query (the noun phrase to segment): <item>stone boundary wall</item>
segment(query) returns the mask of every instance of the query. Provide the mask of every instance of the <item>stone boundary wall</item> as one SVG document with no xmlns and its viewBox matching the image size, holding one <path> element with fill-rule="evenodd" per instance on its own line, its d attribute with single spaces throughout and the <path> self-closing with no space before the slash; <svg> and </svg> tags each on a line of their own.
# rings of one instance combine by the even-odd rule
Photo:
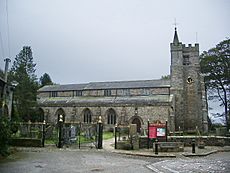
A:
<svg viewBox="0 0 230 173">
<path fill-rule="evenodd" d="M 42 147 L 42 140 L 40 139 L 22 138 L 14 138 L 10 140 L 10 145 L 13 146 L 29 147 Z"/>
<path fill-rule="evenodd" d="M 230 146 L 230 137 L 218 136 L 200 136 L 202 137 L 194 136 L 168 136 L 168 141 L 183 142 L 184 142 L 185 147 L 186 146 L 191 146 L 192 140 L 195 139 L 197 145 L 200 141 L 203 141 L 206 146 Z"/>
<path fill-rule="evenodd" d="M 218 136 L 200 136 L 202 137 L 194 136 L 168 136 L 168 141 L 171 142 L 183 142 L 185 146 L 191 146 L 192 141 L 194 138 L 196 142 L 196 146 L 200 141 L 204 142 L 205 146 L 230 146 L 230 137 Z M 148 140 L 147 137 L 140 137 L 139 144 L 141 149 L 142 148 L 147 148 L 148 144 Z M 153 140 L 150 140 L 150 148 L 153 148 Z M 165 139 L 161 139 L 163 140 L 158 140 L 161 141 L 165 141 Z"/>
</svg>

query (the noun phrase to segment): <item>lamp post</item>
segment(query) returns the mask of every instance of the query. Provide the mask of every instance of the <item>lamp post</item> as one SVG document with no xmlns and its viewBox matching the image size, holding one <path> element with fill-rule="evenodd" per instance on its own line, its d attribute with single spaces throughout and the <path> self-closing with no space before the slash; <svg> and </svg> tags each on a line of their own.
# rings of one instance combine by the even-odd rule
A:
<svg viewBox="0 0 230 173">
<path fill-rule="evenodd" d="M 98 149 L 102 149 L 103 147 L 102 148 L 103 134 L 103 129 L 102 120 L 101 116 L 99 116 L 98 125 Z"/>
<path fill-rule="evenodd" d="M 6 112 L 5 108 L 7 97 L 7 89 L 8 83 L 7 85 L 8 75 L 8 71 L 9 63 L 12 61 L 8 58 L 6 58 L 5 60 L 4 58 L 5 64 L 5 69 L 4 74 L 5 74 L 4 78 L 4 82 L 5 82 L 3 86 L 3 92 L 2 96 L 3 100 L 3 104 L 1 105 L 2 107 L 2 115 L 6 116 L 5 112 Z"/>
<path fill-rule="evenodd" d="M 62 137 L 63 139 L 62 135 L 63 135 L 62 131 L 63 125 L 63 117 L 61 114 L 59 117 L 59 122 L 58 120 L 59 126 L 59 135 L 58 148 L 62 148 L 63 146 L 63 142 Z"/>
</svg>

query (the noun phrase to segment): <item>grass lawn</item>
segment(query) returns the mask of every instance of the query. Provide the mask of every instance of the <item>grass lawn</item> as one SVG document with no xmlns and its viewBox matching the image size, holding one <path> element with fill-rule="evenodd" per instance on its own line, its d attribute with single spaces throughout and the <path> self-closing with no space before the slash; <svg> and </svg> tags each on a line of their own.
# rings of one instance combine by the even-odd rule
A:
<svg viewBox="0 0 230 173">
<path fill-rule="evenodd" d="M 110 139 L 114 137 L 113 132 L 104 132 L 103 135 L 103 140 L 105 140 Z"/>
</svg>

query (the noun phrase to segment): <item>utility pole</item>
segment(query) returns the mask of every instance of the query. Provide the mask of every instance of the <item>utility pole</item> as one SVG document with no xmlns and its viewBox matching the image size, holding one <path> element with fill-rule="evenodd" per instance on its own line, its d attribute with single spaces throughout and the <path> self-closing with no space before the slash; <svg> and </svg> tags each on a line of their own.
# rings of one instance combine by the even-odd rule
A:
<svg viewBox="0 0 230 173">
<path fill-rule="evenodd" d="M 5 61 L 5 66 L 4 77 L 5 83 L 3 89 L 3 98 L 2 111 L 2 115 L 5 116 L 7 116 L 5 114 L 6 110 L 5 112 L 6 99 L 7 99 L 6 95 L 7 87 L 8 73 L 9 63 L 12 61 L 8 58 L 7 58 L 3 60 Z"/>
<path fill-rule="evenodd" d="M 5 64 L 5 69 L 4 74 L 5 72 L 4 76 L 5 74 L 4 79 L 7 84 L 8 77 L 8 73 L 9 63 L 12 61 L 8 58 L 6 58 L 5 60 L 4 58 Z"/>
</svg>

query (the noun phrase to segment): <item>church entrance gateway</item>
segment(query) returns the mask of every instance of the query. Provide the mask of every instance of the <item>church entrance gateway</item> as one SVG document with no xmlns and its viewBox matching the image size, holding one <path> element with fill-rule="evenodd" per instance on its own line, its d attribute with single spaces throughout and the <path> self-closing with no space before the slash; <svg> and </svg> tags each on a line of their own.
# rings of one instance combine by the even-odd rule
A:
<svg viewBox="0 0 230 173">
<path fill-rule="evenodd" d="M 46 133 L 46 140 L 50 141 L 51 143 L 56 144 L 57 147 L 62 148 L 64 144 L 66 147 L 77 148 L 95 148 L 101 149 L 103 148 L 102 143 L 102 138 L 103 128 L 102 123 L 96 122 L 98 123 L 94 123 L 74 122 L 64 122 L 60 123 L 56 124 L 48 123 L 46 125 L 47 128 L 45 129 Z"/>
<path fill-rule="evenodd" d="M 135 118 L 132 120 L 132 124 L 136 124 L 137 126 L 137 132 L 140 133 L 141 131 L 141 122 L 139 118 Z"/>
</svg>

